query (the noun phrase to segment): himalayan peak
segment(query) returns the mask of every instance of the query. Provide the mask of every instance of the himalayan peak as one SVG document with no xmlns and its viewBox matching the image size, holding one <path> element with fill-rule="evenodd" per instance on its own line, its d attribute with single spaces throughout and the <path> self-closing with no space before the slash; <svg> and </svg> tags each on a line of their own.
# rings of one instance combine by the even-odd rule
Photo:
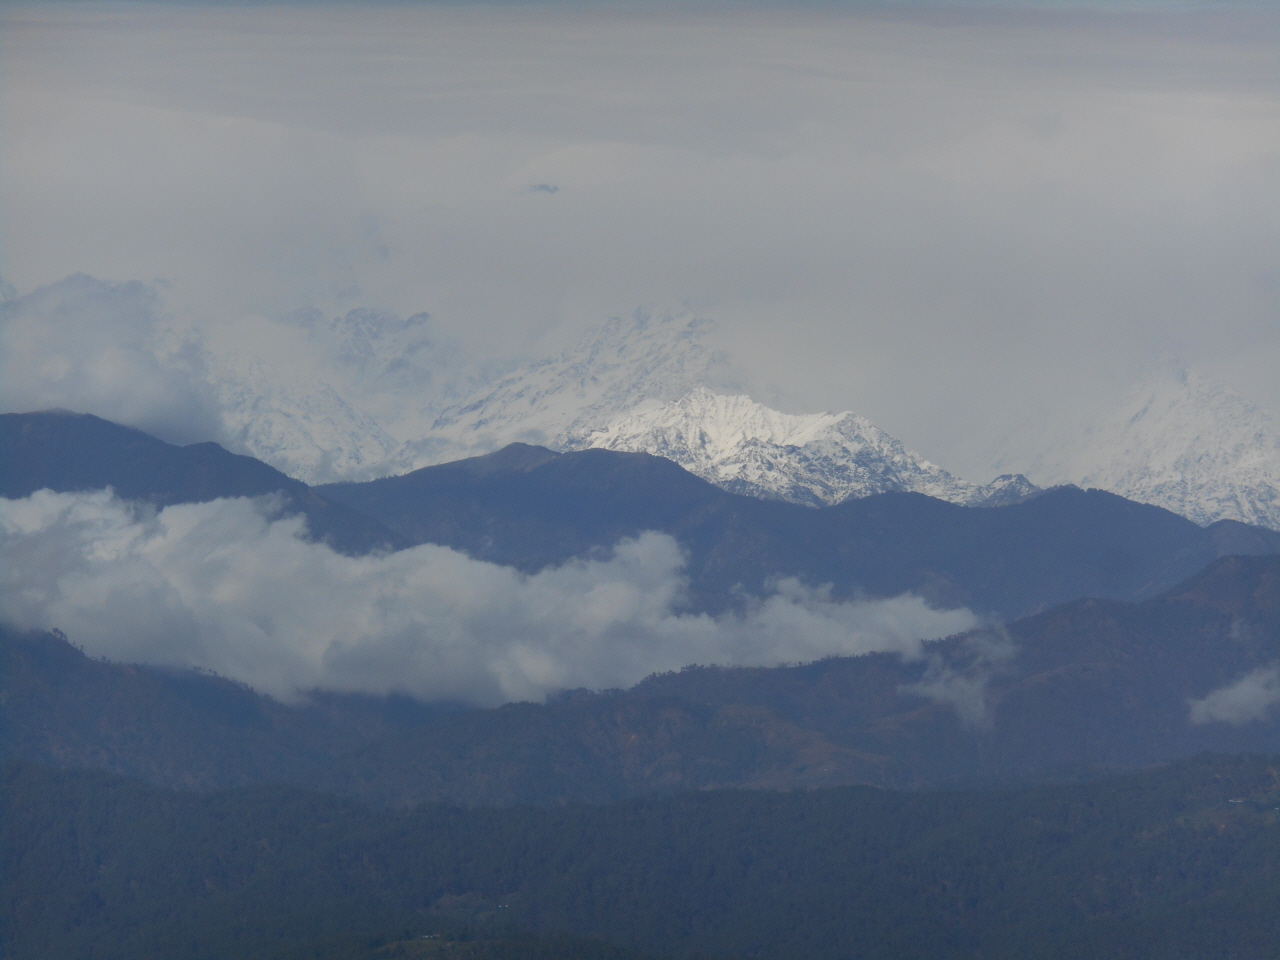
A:
<svg viewBox="0 0 1280 960">
<path fill-rule="evenodd" d="M 741 395 L 721 395 L 700 387 L 674 401 L 647 405 L 582 438 L 564 438 L 565 447 L 594 447 L 622 451 L 646 452 L 674 460 L 686 469 L 731 492 L 816 506 L 832 505 L 848 498 L 887 492 L 913 491 L 957 503 L 987 506 L 1016 501 L 1038 489 L 1022 476 L 1002 476 L 987 486 L 965 482 L 916 454 L 865 419 L 848 412 L 796 416 L 780 413 Z"/>
<path fill-rule="evenodd" d="M 423 323 L 352 314 L 326 326 L 308 317 L 307 341 L 333 354 L 331 361 L 292 369 L 238 355 L 209 356 L 209 368 L 235 446 L 309 482 L 369 478 L 483 453 L 517 440 L 563 449 L 594 447 L 651 452 L 674 460 L 692 472 L 733 492 L 819 506 L 880 492 L 908 489 L 963 504 L 996 504 L 1022 498 L 1037 489 L 1021 475 L 1007 475 L 983 486 L 956 477 L 853 413 L 790 416 L 753 401 L 726 355 L 710 346 L 715 323 L 688 315 L 641 313 L 600 324 L 569 349 L 492 378 L 470 373 L 446 347 L 429 341 Z M 1177 371 L 1143 382 L 1126 403 L 1041 460 L 1035 476 L 1049 482 L 1097 487 L 1172 510 L 1202 523 L 1229 518 L 1280 529 L 1280 432 L 1268 413 L 1203 378 Z"/>
<path fill-rule="evenodd" d="M 1164 369 L 1144 379 L 1113 412 L 1096 420 L 1082 432 L 1080 443 L 1055 460 L 1046 470 L 1051 478 L 1109 490 L 1133 500 L 1158 505 L 1205 525 L 1226 518 L 1280 530 L 1280 430 L 1270 413 L 1205 378 L 1177 367 Z"/>
</svg>

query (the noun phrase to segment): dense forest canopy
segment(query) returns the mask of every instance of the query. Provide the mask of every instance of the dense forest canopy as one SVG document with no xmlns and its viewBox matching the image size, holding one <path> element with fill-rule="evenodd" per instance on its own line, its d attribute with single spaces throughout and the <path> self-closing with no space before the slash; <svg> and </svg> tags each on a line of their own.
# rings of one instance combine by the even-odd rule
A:
<svg viewBox="0 0 1280 960">
<path fill-rule="evenodd" d="M 3 780 L 3 919 L 8 958 L 123 960 L 271 957 L 288 946 L 357 934 L 394 939 L 471 929 L 565 932 L 648 952 L 729 954 L 782 960 L 1004 958 L 1257 958 L 1280 940 L 1280 769 L 1277 758 L 1206 756 L 1182 763 L 1086 784 L 990 792 L 900 792 L 861 787 L 804 792 L 722 791 L 590 806 L 466 810 L 429 804 L 404 813 L 374 811 L 349 801 L 284 787 L 177 794 L 106 774 L 10 765 Z"/>
</svg>

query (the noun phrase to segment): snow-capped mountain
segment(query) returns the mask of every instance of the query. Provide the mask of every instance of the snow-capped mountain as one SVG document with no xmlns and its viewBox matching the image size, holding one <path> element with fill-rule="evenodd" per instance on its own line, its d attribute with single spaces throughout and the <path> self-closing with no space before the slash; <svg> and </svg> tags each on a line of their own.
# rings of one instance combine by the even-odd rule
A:
<svg viewBox="0 0 1280 960">
<path fill-rule="evenodd" d="M 400 443 L 369 415 L 353 406 L 331 382 L 308 376 L 281 377 L 274 365 L 259 361 L 225 364 L 215 385 L 222 407 L 225 438 L 231 449 L 242 450 L 303 482 L 314 483 L 342 479 L 369 479 L 395 471 Z"/>
<path fill-rule="evenodd" d="M 425 318 L 402 319 L 357 310 L 340 319 L 304 314 L 288 319 L 289 332 L 313 354 L 304 366 L 267 361 L 224 349 L 217 384 L 230 434 L 247 451 L 308 482 L 369 478 L 488 452 L 517 440 L 563 450 L 596 447 L 655 453 L 732 492 L 817 506 L 887 491 L 915 491 L 966 505 L 1016 501 L 1037 489 L 1021 476 L 1003 477 L 986 486 L 963 481 L 914 453 L 869 422 L 850 413 L 791 416 L 766 407 L 741 394 L 741 379 L 726 356 L 709 345 L 713 322 L 687 315 L 638 313 L 627 319 L 614 318 L 588 331 L 572 348 L 509 372 L 434 414 L 448 390 L 458 390 L 461 368 L 426 337 Z"/>
<path fill-rule="evenodd" d="M 368 479 L 414 468 L 414 461 L 403 459 L 406 440 L 427 436 L 440 409 L 473 383 L 455 348 L 430 336 L 427 315 L 406 317 L 362 308 L 332 319 L 316 311 L 303 311 L 276 321 L 257 320 L 251 337 L 232 324 L 203 336 L 204 365 L 220 402 L 226 442 L 308 483 Z"/>
<path fill-rule="evenodd" d="M 923 459 L 864 419 L 850 413 L 789 416 L 744 397 L 742 379 L 724 354 L 710 346 L 713 323 L 687 315 L 637 315 L 600 324 L 569 349 L 485 382 L 451 348 L 431 338 L 426 316 L 404 318 L 360 309 L 338 318 L 302 313 L 274 324 L 265 350 L 261 324 L 249 339 L 231 328 L 205 341 L 205 361 L 230 444 L 308 482 L 368 478 L 491 451 L 516 439 L 567 450 L 595 446 L 660 454 L 727 490 L 817 506 L 890 490 L 912 490 L 964 504 L 1009 502 L 1036 489 L 1022 476 L 1004 476 L 987 485 L 972 484 Z M 1168 369 L 1144 381 L 1118 410 L 1082 431 L 1078 446 L 1061 445 L 1039 462 L 1038 479 L 1100 488 L 1169 509 L 1202 523 L 1228 518 L 1280 529 L 1280 430 L 1269 413 L 1193 373 Z"/>
<path fill-rule="evenodd" d="M 1037 490 L 1022 476 L 1004 476 L 985 486 L 963 481 L 918 455 L 862 417 L 847 412 L 797 416 L 784 414 L 739 395 L 721 395 L 700 386 L 676 401 L 644 405 L 606 427 L 566 445 L 649 453 L 673 459 L 687 470 L 731 492 L 816 506 L 884 492 L 912 491 L 967 505 L 992 505 L 1014 501 Z"/>
<path fill-rule="evenodd" d="M 221 407 L 227 443 L 309 483 L 367 479 L 488 452 L 517 440 L 567 449 L 644 401 L 673 399 L 700 385 L 740 387 L 725 356 L 707 344 L 713 322 L 679 314 L 616 317 L 590 330 L 570 349 L 486 381 L 452 346 L 431 336 L 425 314 L 403 319 L 377 311 L 357 310 L 333 319 L 309 310 L 272 322 L 258 320 L 252 338 L 230 325 L 203 337 L 204 365 Z"/>
<path fill-rule="evenodd" d="M 157 289 L 137 281 L 119 285 L 77 274 L 18 298 L 0 287 L 0 338 L 6 348 L 0 400 L 12 411 L 65 407 L 141 428 L 176 442 L 213 438 L 308 482 L 366 479 L 487 452 L 518 439 L 568 450 L 593 446 L 658 453 L 731 490 L 816 505 L 887 490 L 914 490 L 963 503 L 993 503 L 1019 499 L 1035 490 L 1023 477 L 1005 476 L 984 487 L 954 477 L 852 413 L 786 416 L 743 395 L 761 396 L 713 345 L 714 323 L 685 314 L 635 315 L 602 323 L 560 354 L 494 375 L 433 332 L 429 318 L 359 308 L 337 318 L 306 310 L 277 319 L 249 318 L 206 322 L 167 315 Z M 1167 508 L 1203 523 L 1229 518 L 1280 529 L 1280 429 L 1271 414 L 1202 377 L 1166 367 L 1142 383 L 1115 413 L 1064 439 L 1060 430 L 1046 455 L 1027 458 L 1043 440 L 1012 437 L 997 462 L 1018 463 L 1043 482 L 1094 486 Z"/>
<path fill-rule="evenodd" d="M 406 461 L 437 462 L 449 447 L 457 458 L 519 440 L 563 450 L 595 447 L 656 454 L 673 460 L 689 471 L 732 492 L 817 506 L 881 492 L 915 491 L 960 503 L 981 504 L 1013 501 L 1036 490 L 1024 477 L 1004 477 L 987 486 L 969 483 L 926 461 L 866 420 L 850 413 L 792 416 L 778 412 L 739 394 L 741 380 L 725 355 L 708 345 L 712 322 L 687 316 L 637 314 L 628 320 L 614 319 L 590 331 L 572 349 L 515 371 L 440 414 L 425 443 L 407 445 Z"/>
<path fill-rule="evenodd" d="M 1113 413 L 1095 422 L 1084 432 L 1082 445 L 1061 458 L 1047 471 L 1056 480 L 1069 480 L 1086 487 L 1099 487 L 1135 500 L 1161 506 L 1203 524 L 1229 518 L 1280 530 L 1280 430 L 1269 412 L 1198 375 L 1177 368 L 1145 379 Z"/>
<path fill-rule="evenodd" d="M 686 315 L 651 315 L 639 312 L 629 319 L 614 318 L 590 330 L 575 346 L 555 356 L 522 367 L 441 412 L 425 441 L 408 443 L 404 457 L 418 465 L 483 452 L 517 441 L 567 449 L 584 446 L 587 437 L 611 424 L 645 402 L 674 400 L 701 386 L 732 388 L 740 383 L 727 357 L 706 342 L 715 325 L 710 321 Z"/>
</svg>

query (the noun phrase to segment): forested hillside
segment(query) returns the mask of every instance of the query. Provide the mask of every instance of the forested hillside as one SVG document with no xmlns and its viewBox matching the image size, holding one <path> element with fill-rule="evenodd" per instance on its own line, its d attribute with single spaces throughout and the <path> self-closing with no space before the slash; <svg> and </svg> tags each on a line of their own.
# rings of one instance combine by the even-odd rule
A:
<svg viewBox="0 0 1280 960">
<path fill-rule="evenodd" d="M 107 663 L 88 658 L 58 636 L 0 631 L 0 713 L 8 756 L 63 767 L 92 767 L 137 776 L 165 786 L 204 789 L 270 782 L 293 783 L 398 808 L 432 800 L 470 805 L 601 802 L 654 793 L 725 787 L 808 788 L 857 783 L 899 788 L 1073 778 L 1193 755 L 1200 751 L 1280 751 L 1280 699 L 1265 682 L 1280 653 L 1280 557 L 1225 558 L 1170 592 L 1141 604 L 1081 600 L 1015 623 L 927 644 L 919 660 L 879 653 L 776 668 L 697 667 L 652 677 L 628 691 L 573 691 L 544 704 L 516 703 L 489 710 L 418 704 L 408 698 L 317 694 L 289 706 L 217 677 Z M 1246 712 L 1192 710 L 1243 685 L 1254 697 Z"/>
<path fill-rule="evenodd" d="M 1121 958 L 1125 960 L 1212 957 L 1254 960 L 1280 951 L 1280 771 L 1274 758 L 1206 756 L 1192 761 L 1089 784 L 994 792 L 892 792 L 868 787 L 804 792 L 710 792 L 600 806 L 466 811 L 431 804 L 403 814 L 371 811 L 351 802 L 280 787 L 208 794 L 172 793 L 102 774 L 10 766 L 4 774 L 1 856 L 6 957 L 51 960 L 182 960 L 271 957 L 292 945 L 353 934 L 415 936 L 472 927 L 571 932 L 639 950 L 801 960 Z"/>
</svg>

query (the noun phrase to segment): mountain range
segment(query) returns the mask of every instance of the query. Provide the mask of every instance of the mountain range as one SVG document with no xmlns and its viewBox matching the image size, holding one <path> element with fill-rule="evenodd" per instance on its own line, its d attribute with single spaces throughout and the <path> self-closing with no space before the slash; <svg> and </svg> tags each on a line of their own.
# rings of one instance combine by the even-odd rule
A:
<svg viewBox="0 0 1280 960">
<path fill-rule="evenodd" d="M 835 597 L 890 597 L 912 592 L 944 608 L 963 607 L 1000 618 L 1020 617 L 1082 596 L 1137 601 L 1168 588 L 1222 555 L 1280 553 L 1280 533 L 1227 520 L 1203 527 L 1167 511 L 1096 490 L 1060 487 L 1003 506 L 967 507 L 915 493 L 881 493 L 818 509 L 726 492 L 662 457 L 594 448 L 566 453 L 515 443 L 494 454 L 420 469 L 402 476 L 312 488 L 254 459 L 229 453 L 213 443 L 179 447 L 89 415 L 52 412 L 0 415 L 0 495 L 17 499 L 41 488 L 65 493 L 113 487 L 119 497 L 156 505 L 280 494 L 282 511 L 305 514 L 311 534 L 350 554 L 392 550 L 426 542 L 451 547 L 476 558 L 530 572 L 612 548 L 621 540 L 651 530 L 671 535 L 685 552 L 691 602 L 696 608 L 721 611 L 768 592 L 780 578 L 793 577 L 815 588 L 829 586 Z"/>
<path fill-rule="evenodd" d="M 1134 387 L 1115 410 L 1085 425 L 1076 444 L 1065 445 L 1042 459 L 1043 472 L 1050 480 L 1103 488 L 1141 502 L 1157 504 L 1204 525 L 1225 517 L 1280 530 L 1280 429 L 1270 413 L 1209 380 L 1176 366 L 1155 370 Z"/>
<path fill-rule="evenodd" d="M 967 506 L 993 506 L 1015 502 L 1039 490 L 1022 475 L 1003 475 L 985 486 L 966 482 L 927 461 L 865 419 L 849 412 L 791 417 L 742 396 L 725 396 L 700 387 L 674 401 L 643 406 L 591 434 L 564 437 L 559 445 L 572 449 L 594 448 L 646 453 L 670 459 L 694 474 L 730 492 L 818 507 L 887 492 L 915 492 Z"/>
<path fill-rule="evenodd" d="M 727 491 L 815 506 L 882 492 L 917 492 L 967 505 L 1011 502 L 1037 488 L 1022 475 L 1008 473 L 985 485 L 956 477 L 852 412 L 789 415 L 754 401 L 743 390 L 748 386 L 727 355 L 709 345 L 714 323 L 692 316 L 638 314 L 597 325 L 567 350 L 502 373 L 464 372 L 455 355 L 427 335 L 425 318 L 402 320 L 366 310 L 330 321 L 309 315 L 296 323 L 331 356 L 328 379 L 282 369 L 231 352 L 210 354 L 209 363 L 238 446 L 310 482 L 365 480 L 488 452 L 518 441 L 565 451 L 596 447 L 662 455 Z M 1043 483 L 1096 487 L 1177 512 L 1204 525 L 1224 518 L 1280 529 L 1280 435 L 1269 413 L 1202 378 L 1175 367 L 1150 373 L 1113 412 L 1081 427 L 1067 442 L 1056 436 L 1044 451 L 1022 458 Z"/>
<path fill-rule="evenodd" d="M 57 405 L 108 415 L 174 439 L 216 440 L 308 483 L 362 481 L 495 451 L 514 441 L 565 451 L 595 446 L 663 455 L 728 491 L 818 506 L 879 492 L 919 492 L 965 505 L 1008 502 L 1044 486 L 1073 484 L 1164 507 L 1204 525 L 1225 518 L 1280 529 L 1280 433 L 1270 413 L 1191 371 L 1169 364 L 1149 368 L 1115 408 L 1091 419 L 1083 407 L 1010 434 L 986 456 L 998 478 L 958 477 L 852 412 L 784 414 L 773 399 L 776 391 L 744 374 L 717 345 L 724 340 L 713 321 L 684 312 L 639 313 L 598 323 L 565 349 L 526 362 L 477 360 L 440 332 L 426 313 L 406 317 L 364 307 L 334 317 L 309 309 L 278 317 L 202 324 L 162 315 L 158 291 L 143 284 L 112 284 L 79 274 L 0 304 L 0 318 L 16 343 L 41 342 L 59 358 L 36 371 L 12 370 L 10 392 L 32 398 L 28 409 Z M 138 389 L 100 380 L 94 351 L 120 349 Z M 126 344 L 99 343 L 105 314 L 129 331 Z"/>
<path fill-rule="evenodd" d="M 651 529 L 672 535 L 683 548 L 695 603 L 714 610 L 734 605 L 743 590 L 759 597 L 779 578 L 794 577 L 812 586 L 831 585 L 834 597 L 919 595 L 942 607 L 965 606 L 984 614 L 1013 618 L 1082 596 L 1135 600 L 1150 596 L 1194 573 L 1219 555 L 1280 552 L 1280 534 L 1226 520 L 1204 528 L 1172 513 L 1102 492 L 1063 486 L 999 508 L 965 507 L 915 493 L 881 493 L 818 509 L 724 492 L 666 459 L 646 454 L 593 449 L 563 453 L 516 443 L 496 453 L 364 483 L 321 485 L 320 494 L 373 518 L 411 542 L 444 544 L 482 559 L 531 571 L 611 547 L 619 540 Z"/>
<path fill-rule="evenodd" d="M 59 765 L 104 767 L 170 785 L 219 786 L 283 779 L 395 805 L 435 798 L 467 803 L 560 802 L 702 786 L 816 786 L 850 782 L 906 786 L 1048 775 L 1138 764 L 1206 749 L 1276 749 L 1274 665 L 1280 660 L 1280 534 L 1226 520 L 1205 528 L 1167 511 L 1101 492 L 1059 487 L 1001 507 L 965 507 L 918 494 L 885 493 L 818 508 L 727 493 L 658 456 L 594 449 L 563 453 L 527 445 L 376 481 L 311 488 L 255 461 L 204 443 L 179 448 L 93 417 L 53 412 L 0 419 L 0 494 L 18 498 L 38 489 L 84 490 L 110 484 L 120 495 L 155 505 L 272 493 L 354 554 L 432 542 L 529 572 L 591 555 L 643 530 L 665 531 L 686 550 L 690 606 L 714 613 L 747 603 L 783 575 L 830 587 L 833 597 L 923 595 L 940 607 L 964 605 L 992 617 L 994 626 L 927 644 L 918 658 L 882 653 L 772 669 L 699 668 L 653 677 L 628 691 L 567 693 L 547 704 L 512 704 L 493 711 L 322 691 L 291 707 L 215 676 L 93 661 L 57 635 L 5 631 L 3 720 L 11 755 Z"/>
<path fill-rule="evenodd" d="M 0 957 L 383 960 L 392 957 L 636 960 L 608 944 L 510 939 L 512 929 L 596 936 L 631 949 L 789 957 L 929 958 L 1217 955 L 1242 960 L 1275 952 L 1276 758 L 1203 755 L 1205 751 L 1280 752 L 1280 532 L 1225 519 L 1203 526 L 1173 512 L 1093 488 L 1014 489 L 1002 504 L 951 478 L 950 492 L 974 505 L 893 489 L 824 504 L 815 472 L 804 504 L 762 487 L 743 496 L 650 452 L 510 444 L 495 452 L 375 480 L 310 486 L 261 462 L 206 443 L 177 446 L 93 416 L 54 411 L 0 417 L 0 496 L 103 489 L 147 508 L 249 496 L 306 519 L 308 534 L 365 563 L 432 543 L 522 572 L 583 565 L 646 529 L 668 533 L 684 550 L 690 616 L 731 617 L 790 576 L 836 600 L 916 594 L 938 607 L 970 606 L 987 624 L 915 648 L 768 667 L 687 666 L 618 690 L 577 690 L 489 709 L 385 695 L 303 691 L 288 704 L 208 672 L 94 659 L 59 632 L 0 627 Z M 780 419 L 744 399 L 695 390 L 645 407 L 679 428 L 679 404 L 691 398 L 761 424 L 785 451 L 842 436 L 848 452 L 878 439 L 865 421 L 842 417 Z M 747 431 L 708 437 L 707 462 L 730 473 Z M 508 954 L 441 930 L 496 930 Z M 941 484 L 947 474 L 901 458 L 897 468 Z"/>
</svg>

